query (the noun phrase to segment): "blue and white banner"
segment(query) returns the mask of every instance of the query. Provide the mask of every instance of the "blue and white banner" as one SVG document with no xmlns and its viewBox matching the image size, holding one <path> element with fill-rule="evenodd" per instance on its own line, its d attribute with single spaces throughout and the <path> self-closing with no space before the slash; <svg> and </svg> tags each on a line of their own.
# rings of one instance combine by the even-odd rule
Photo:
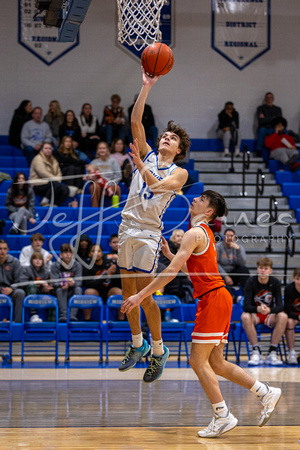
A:
<svg viewBox="0 0 300 450">
<path fill-rule="evenodd" d="M 54 27 L 50 27 L 43 24 L 44 16 L 42 15 L 33 18 L 36 9 L 35 6 L 35 0 L 19 0 L 19 35 L 18 39 L 19 43 L 32 53 L 47 65 L 50 65 L 60 58 L 79 44 L 79 40 L 78 36 L 74 43 L 66 43 L 58 42 L 58 29 Z"/>
<path fill-rule="evenodd" d="M 241 70 L 270 49 L 270 0 L 212 0 L 212 48 L 219 53 L 236 67 Z"/>
</svg>

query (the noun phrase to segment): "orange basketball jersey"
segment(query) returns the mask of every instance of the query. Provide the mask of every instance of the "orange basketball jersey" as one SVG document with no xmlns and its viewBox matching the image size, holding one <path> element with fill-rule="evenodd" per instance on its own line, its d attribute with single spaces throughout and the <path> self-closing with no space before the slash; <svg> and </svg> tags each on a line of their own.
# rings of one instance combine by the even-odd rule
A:
<svg viewBox="0 0 300 450">
<path fill-rule="evenodd" d="M 194 227 L 201 227 L 205 232 L 207 239 L 207 245 L 205 249 L 202 253 L 192 254 L 187 261 L 187 266 L 190 277 L 193 284 L 194 298 L 198 298 L 202 296 L 206 293 L 225 285 L 224 281 L 218 271 L 217 256 L 216 246 L 214 236 L 211 230 L 207 224 L 203 222 L 199 222 L 194 225 Z"/>
</svg>

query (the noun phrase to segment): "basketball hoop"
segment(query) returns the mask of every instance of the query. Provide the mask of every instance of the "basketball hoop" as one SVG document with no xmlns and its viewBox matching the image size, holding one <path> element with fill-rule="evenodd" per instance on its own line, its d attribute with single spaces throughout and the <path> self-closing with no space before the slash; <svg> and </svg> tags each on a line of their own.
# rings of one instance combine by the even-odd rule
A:
<svg viewBox="0 0 300 450">
<path fill-rule="evenodd" d="M 134 46 L 138 52 L 144 47 L 148 45 L 161 40 L 161 32 L 159 28 L 161 10 L 166 1 L 167 0 L 117 0 L 118 12 L 118 39 L 120 43 L 126 43 L 130 46 Z"/>
</svg>

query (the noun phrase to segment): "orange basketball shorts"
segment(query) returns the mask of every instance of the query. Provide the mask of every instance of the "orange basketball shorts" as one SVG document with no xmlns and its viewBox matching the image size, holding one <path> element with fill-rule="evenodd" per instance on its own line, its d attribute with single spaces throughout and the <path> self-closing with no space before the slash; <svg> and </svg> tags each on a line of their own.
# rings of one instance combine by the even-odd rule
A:
<svg viewBox="0 0 300 450">
<path fill-rule="evenodd" d="M 199 299 L 198 302 L 194 329 L 192 333 L 192 342 L 194 343 L 215 344 L 216 346 L 221 343 L 227 343 L 227 341 L 231 318 L 233 301 L 231 295 L 224 286 L 206 294 Z"/>
</svg>

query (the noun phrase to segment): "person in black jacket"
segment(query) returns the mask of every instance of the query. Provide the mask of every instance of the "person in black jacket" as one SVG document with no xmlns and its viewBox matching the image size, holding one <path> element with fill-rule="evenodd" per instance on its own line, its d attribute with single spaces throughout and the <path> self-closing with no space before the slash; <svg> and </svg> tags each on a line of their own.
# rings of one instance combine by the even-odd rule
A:
<svg viewBox="0 0 300 450">
<path fill-rule="evenodd" d="M 112 295 L 122 295 L 122 291 L 119 277 L 114 278 L 113 276 L 117 273 L 117 264 L 111 260 L 104 257 L 102 247 L 98 244 L 94 244 L 91 248 L 89 265 L 93 265 L 91 268 L 83 267 L 83 285 L 86 289 L 84 293 L 86 295 L 97 295 L 101 297 L 104 303 L 106 303 L 107 298 Z M 90 321 L 92 309 L 84 309 L 84 316 L 85 320 Z M 124 315 L 119 311 L 119 319 L 123 319 Z"/>
<path fill-rule="evenodd" d="M 274 105 L 274 96 L 272 92 L 267 92 L 265 95 L 263 104 L 257 107 L 256 115 L 258 123 L 257 137 L 256 146 L 256 151 L 260 156 L 261 151 L 266 148 L 265 145 L 265 137 L 273 133 L 273 129 L 272 122 L 276 117 L 282 117 L 282 111 L 280 107 Z"/>
<path fill-rule="evenodd" d="M 13 225 L 8 234 L 20 234 L 27 235 L 27 221 L 29 221 L 32 225 L 36 223 L 36 219 L 34 218 L 35 210 L 35 195 L 33 189 L 27 182 L 27 178 L 25 174 L 21 172 L 17 172 L 14 177 L 13 182 L 6 195 L 5 206 L 9 213 L 9 217 L 12 221 Z"/>
<path fill-rule="evenodd" d="M 13 115 L 9 130 L 9 144 L 20 149 L 21 149 L 21 131 L 24 124 L 28 121 L 32 119 L 32 102 L 29 100 L 23 100 L 20 104 L 18 108 L 14 111 L 14 115 Z"/>
<path fill-rule="evenodd" d="M 219 122 L 217 132 L 217 138 L 223 140 L 224 148 L 224 156 L 227 157 L 231 154 L 229 152 L 230 144 L 231 139 L 235 147 L 235 156 L 240 156 L 240 139 L 238 131 L 239 127 L 239 114 L 234 108 L 234 104 L 230 101 L 226 102 L 223 110 L 218 114 L 218 118 Z"/>
<path fill-rule="evenodd" d="M 79 159 L 75 153 L 73 149 L 73 143 L 72 138 L 68 136 L 64 136 L 59 147 L 58 152 L 55 152 L 54 155 L 58 162 L 63 176 L 69 177 L 64 179 L 64 182 L 69 186 L 73 186 L 77 187 L 79 191 L 76 193 L 81 193 L 83 185 L 83 178 L 85 166 L 85 162 Z M 69 178 L 74 177 L 75 178 Z"/>
<path fill-rule="evenodd" d="M 253 366 L 263 363 L 263 358 L 259 344 L 256 331 L 255 326 L 259 324 L 263 324 L 270 328 L 274 328 L 271 339 L 271 342 L 268 354 L 264 363 L 279 367 L 283 362 L 277 358 L 276 350 L 286 328 L 287 320 L 287 316 L 283 309 L 280 281 L 276 278 L 271 276 L 273 263 L 271 259 L 266 257 L 261 257 L 257 262 L 257 267 L 258 275 L 249 278 L 244 289 L 244 311 L 241 317 L 244 329 L 251 344 L 253 349 L 251 358 L 247 364 Z"/>
<path fill-rule="evenodd" d="M 300 268 L 295 268 L 293 276 L 293 282 L 286 286 L 284 294 L 284 308 L 288 318 L 286 330 L 286 338 L 289 351 L 288 360 L 288 364 L 294 365 L 297 364 L 297 354 L 295 348 L 295 327 L 300 324 Z"/>
</svg>

